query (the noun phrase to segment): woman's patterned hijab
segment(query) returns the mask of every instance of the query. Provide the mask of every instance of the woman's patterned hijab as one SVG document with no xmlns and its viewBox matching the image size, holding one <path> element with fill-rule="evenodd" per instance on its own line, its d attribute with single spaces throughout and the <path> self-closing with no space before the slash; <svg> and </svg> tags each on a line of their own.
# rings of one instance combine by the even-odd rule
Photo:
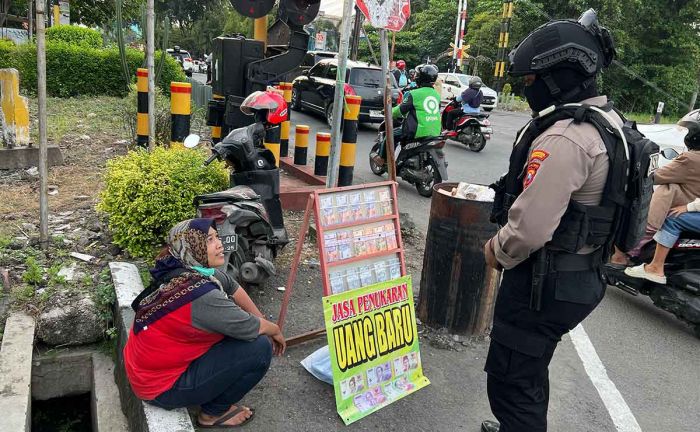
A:
<svg viewBox="0 0 700 432">
<path fill-rule="evenodd" d="M 209 267 L 207 249 L 207 239 L 209 228 L 215 228 L 215 223 L 213 219 L 198 218 L 183 221 L 174 226 L 169 233 L 167 241 L 171 255 L 179 260 L 185 268 L 202 267 Z"/>
<path fill-rule="evenodd" d="M 214 226 L 214 220 L 201 218 L 188 220 L 179 223 L 172 228 L 168 237 L 168 244 L 170 255 L 156 261 L 156 266 L 151 272 L 154 277 L 150 286 L 141 293 L 132 303 L 132 307 L 136 313 L 133 329 L 136 335 L 158 320 L 212 290 L 220 288 L 220 284 L 215 278 L 204 276 L 199 272 L 203 269 L 208 267 L 207 238 L 209 229 Z"/>
</svg>

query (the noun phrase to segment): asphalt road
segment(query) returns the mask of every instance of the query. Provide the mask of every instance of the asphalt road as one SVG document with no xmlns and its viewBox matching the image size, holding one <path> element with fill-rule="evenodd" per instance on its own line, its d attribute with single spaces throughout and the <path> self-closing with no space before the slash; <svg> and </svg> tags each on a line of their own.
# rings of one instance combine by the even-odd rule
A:
<svg viewBox="0 0 700 432">
<path fill-rule="evenodd" d="M 598 372 L 605 371 L 643 431 L 697 432 L 700 422 L 700 339 L 695 338 L 689 328 L 669 314 L 656 308 L 648 298 L 630 296 L 614 288 L 609 288 L 605 299 L 583 325 L 604 368 Z M 608 410 L 616 411 L 616 407 L 603 402 L 569 336 L 566 336 L 556 354 L 551 369 L 550 429 L 556 431 L 574 430 L 591 431 L 640 430 L 635 428 L 615 427 Z M 449 180 L 488 184 L 507 170 L 509 152 L 516 131 L 526 123 L 528 116 L 520 113 L 495 112 L 490 115 L 495 134 L 481 153 L 473 153 L 457 142 L 449 142 L 445 149 L 448 166 Z M 401 211 L 408 212 L 423 231 L 427 230 L 430 200 L 419 196 L 413 186 L 400 180 L 399 197 Z M 362 125 L 358 134 L 357 160 L 355 168 L 354 183 L 372 182 L 380 179 L 369 171 L 367 157 L 376 135 L 376 126 Z M 313 132 L 329 130 L 323 118 L 305 113 L 293 112 L 292 123 L 309 125 Z"/>
</svg>

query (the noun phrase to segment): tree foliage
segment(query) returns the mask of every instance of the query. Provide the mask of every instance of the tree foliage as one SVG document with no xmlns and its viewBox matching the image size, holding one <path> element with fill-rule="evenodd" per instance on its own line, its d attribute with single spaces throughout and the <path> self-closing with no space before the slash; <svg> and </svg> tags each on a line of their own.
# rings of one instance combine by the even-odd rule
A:
<svg viewBox="0 0 700 432">
<path fill-rule="evenodd" d="M 101 27 L 110 23 L 115 19 L 115 0 L 70 0 L 70 17 L 71 23 L 83 24 L 92 27 Z M 138 18 L 142 7 L 147 0 L 123 0 L 123 12 L 125 20 L 132 20 Z"/>
<path fill-rule="evenodd" d="M 576 18 L 589 7 L 598 11 L 599 21 L 611 30 L 616 42 L 618 56 L 617 62 L 603 73 L 599 83 L 603 92 L 611 96 L 619 107 L 631 111 L 652 112 L 658 101 L 666 102 L 667 109 L 677 113 L 686 111 L 692 94 L 697 91 L 700 74 L 700 0 L 515 0 L 508 50 L 539 26 L 552 19 Z M 396 35 L 395 59 L 404 58 L 411 67 L 429 57 L 435 62 L 449 49 L 454 39 L 458 0 L 425 0 L 412 4 L 414 13 L 404 29 Z M 464 43 L 471 45 L 469 54 L 478 59 L 476 71 L 489 84 L 493 78 L 493 63 L 496 59 L 503 0 L 469 0 L 469 18 Z M 379 53 L 378 39 L 374 30 L 367 28 L 374 50 Z M 367 61 L 371 58 L 364 42 L 360 48 L 361 57 Z M 515 80 L 509 80 L 517 94 L 523 87 Z M 474 60 L 468 59 L 464 70 L 474 71 Z M 448 57 L 436 62 L 443 71 Z"/>
</svg>

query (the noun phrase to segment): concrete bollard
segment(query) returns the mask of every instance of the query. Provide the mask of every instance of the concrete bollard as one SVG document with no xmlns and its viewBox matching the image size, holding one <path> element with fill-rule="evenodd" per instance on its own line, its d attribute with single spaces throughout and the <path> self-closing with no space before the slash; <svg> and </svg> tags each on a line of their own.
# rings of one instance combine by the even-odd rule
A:
<svg viewBox="0 0 700 432">
<path fill-rule="evenodd" d="M 319 132 L 316 136 L 315 165 L 314 175 L 321 176 L 327 176 L 329 156 L 330 156 L 330 148 L 331 134 Z"/>
<path fill-rule="evenodd" d="M 297 165 L 307 165 L 308 144 L 310 127 L 306 125 L 296 125 L 295 139 L 294 164 Z"/>
<path fill-rule="evenodd" d="M 17 69 L 11 68 L 6 69 L 0 69 L 0 125 L 2 128 L 2 139 L 6 147 L 11 148 L 18 146 L 26 146 L 30 145 L 28 99 L 19 95 L 19 73 Z"/>
<path fill-rule="evenodd" d="M 345 95 L 345 105 L 343 121 L 342 142 L 341 146 L 340 163 L 338 175 L 338 185 L 339 187 L 352 185 L 353 179 L 353 174 L 356 157 L 356 148 L 358 120 L 362 97 L 354 95 Z"/>
<path fill-rule="evenodd" d="M 283 92 L 283 97 L 287 104 L 287 111 L 286 115 L 287 121 L 282 122 L 280 132 L 281 139 L 280 140 L 280 157 L 288 157 L 289 139 L 290 131 L 291 109 L 290 109 L 292 94 L 292 83 L 280 83 L 280 87 Z"/>
<path fill-rule="evenodd" d="M 148 106 L 148 70 L 144 68 L 139 68 L 137 71 L 137 90 L 138 94 L 137 99 L 137 145 L 147 149 L 149 142 Z"/>
<path fill-rule="evenodd" d="M 183 147 L 183 142 L 190 132 L 191 100 L 192 85 L 189 83 L 175 82 L 171 82 L 171 138 L 170 143 L 171 147 Z"/>
<path fill-rule="evenodd" d="M 275 158 L 275 164 L 277 168 L 281 165 L 279 163 L 280 159 L 280 127 L 274 127 L 266 130 L 263 144 L 266 148 L 272 152 Z"/>
</svg>

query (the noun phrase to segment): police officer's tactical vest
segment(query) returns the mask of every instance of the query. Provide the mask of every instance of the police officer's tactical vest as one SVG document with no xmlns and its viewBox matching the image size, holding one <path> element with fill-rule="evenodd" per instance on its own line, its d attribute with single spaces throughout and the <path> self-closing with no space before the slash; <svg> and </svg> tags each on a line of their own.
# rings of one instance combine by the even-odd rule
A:
<svg viewBox="0 0 700 432">
<path fill-rule="evenodd" d="M 602 107 L 579 104 L 566 104 L 534 119 L 519 131 L 510 159 L 509 170 L 498 182 L 491 186 L 497 191 L 490 220 L 503 226 L 507 223 L 509 209 L 522 191 L 531 145 L 538 136 L 558 121 L 572 118 L 575 123 L 587 122 L 595 127 L 603 140 L 610 164 L 601 202 L 599 206 L 587 206 L 571 200 L 552 239 L 545 247 L 574 254 L 585 246 L 603 247 L 603 259 L 607 260 L 613 244 L 625 252 L 635 247 L 644 234 L 653 188 L 653 180 L 650 174 L 655 169 L 658 158 L 659 147 L 638 131 L 635 123 L 623 119 L 624 125 L 620 128 L 608 114 L 612 109 L 612 102 Z"/>
</svg>

